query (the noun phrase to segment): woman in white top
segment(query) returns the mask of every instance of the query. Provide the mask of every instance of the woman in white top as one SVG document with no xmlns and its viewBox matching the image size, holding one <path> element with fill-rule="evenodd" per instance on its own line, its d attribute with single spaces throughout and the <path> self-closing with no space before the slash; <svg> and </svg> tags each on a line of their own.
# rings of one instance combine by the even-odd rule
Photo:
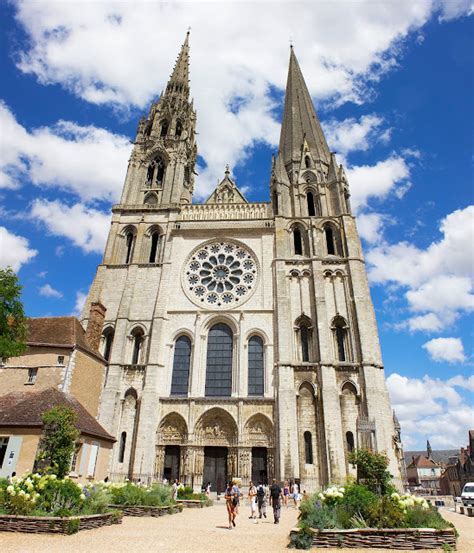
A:
<svg viewBox="0 0 474 553">
<path fill-rule="evenodd" d="M 253 519 L 256 523 L 257 521 L 257 490 L 253 482 L 249 482 L 249 488 L 248 497 L 250 501 L 251 511 L 251 515 L 248 519 Z"/>
</svg>

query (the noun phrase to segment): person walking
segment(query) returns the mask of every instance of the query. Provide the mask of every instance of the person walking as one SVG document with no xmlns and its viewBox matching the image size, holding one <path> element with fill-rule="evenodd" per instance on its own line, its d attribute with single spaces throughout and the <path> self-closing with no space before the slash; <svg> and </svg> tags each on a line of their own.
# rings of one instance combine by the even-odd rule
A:
<svg viewBox="0 0 474 553">
<path fill-rule="evenodd" d="M 210 498 L 211 490 L 211 482 L 209 481 L 206 485 L 205 493 L 208 498 Z"/>
<path fill-rule="evenodd" d="M 273 479 L 272 484 L 270 488 L 270 494 L 271 502 L 273 510 L 274 518 L 274 524 L 279 524 L 280 517 L 281 511 L 281 500 L 283 495 L 281 487 L 278 485 L 275 479 Z"/>
<path fill-rule="evenodd" d="M 227 512 L 228 513 L 229 529 L 236 526 L 235 520 L 236 516 L 236 509 L 238 502 L 238 497 L 235 493 L 233 483 L 232 481 L 229 481 L 227 487 L 225 491 L 225 496 Z"/>
<path fill-rule="evenodd" d="M 293 497 L 295 508 L 298 509 L 300 498 L 299 487 L 298 483 L 295 482 L 293 485 Z"/>
<path fill-rule="evenodd" d="M 242 494 L 239 488 L 236 480 L 235 479 L 232 481 L 234 494 L 236 499 L 235 510 L 236 515 L 240 514 L 239 513 L 240 503 L 240 498 Z"/>
<path fill-rule="evenodd" d="M 257 520 L 256 521 L 257 513 L 257 488 L 253 483 L 252 480 L 249 484 L 248 498 L 250 502 L 251 512 L 249 519 L 252 519 L 256 524 Z"/>
<path fill-rule="evenodd" d="M 283 503 L 288 509 L 288 503 L 289 493 L 290 493 L 288 481 L 285 481 L 283 491 Z"/>
<path fill-rule="evenodd" d="M 257 487 L 256 495 L 259 517 L 260 520 L 262 517 L 267 518 L 266 511 L 266 491 L 262 481 L 260 481 Z"/>
</svg>

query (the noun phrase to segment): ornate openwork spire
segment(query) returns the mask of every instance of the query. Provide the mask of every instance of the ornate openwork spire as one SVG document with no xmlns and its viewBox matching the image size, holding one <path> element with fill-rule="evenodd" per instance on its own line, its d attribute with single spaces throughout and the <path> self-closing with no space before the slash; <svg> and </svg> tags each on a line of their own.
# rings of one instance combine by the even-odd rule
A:
<svg viewBox="0 0 474 553">
<path fill-rule="evenodd" d="M 303 144 L 305 139 L 309 147 L 314 160 L 321 160 L 328 163 L 330 159 L 330 152 L 325 138 L 310 95 L 297 60 L 293 47 L 291 47 L 284 111 L 279 147 L 285 166 L 292 161 L 297 162 L 301 160 Z"/>
<path fill-rule="evenodd" d="M 189 39 L 190 31 L 188 30 L 183 44 L 168 83 L 166 91 L 169 92 L 182 92 L 189 93 Z"/>
</svg>

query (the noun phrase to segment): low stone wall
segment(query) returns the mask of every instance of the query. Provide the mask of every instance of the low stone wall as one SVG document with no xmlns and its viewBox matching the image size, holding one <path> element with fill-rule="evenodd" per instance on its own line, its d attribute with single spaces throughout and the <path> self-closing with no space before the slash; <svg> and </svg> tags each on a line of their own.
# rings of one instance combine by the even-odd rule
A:
<svg viewBox="0 0 474 553">
<path fill-rule="evenodd" d="M 92 529 L 115 524 L 120 524 L 122 521 L 122 516 L 115 513 L 100 514 L 68 517 L 42 517 L 11 515 L 0 515 L 0 532 L 50 533 L 57 534 L 71 534 L 79 531 Z"/>
<path fill-rule="evenodd" d="M 182 511 L 183 507 L 177 503 L 176 505 L 166 506 L 161 507 L 157 506 L 137 506 L 115 505 L 109 505 L 110 508 L 121 510 L 124 516 L 143 517 L 156 517 L 163 516 L 169 514 L 174 514 Z"/>
<path fill-rule="evenodd" d="M 212 500 L 187 500 L 177 499 L 177 504 L 181 505 L 186 508 L 201 508 L 214 505 Z"/>
<path fill-rule="evenodd" d="M 313 547 L 322 548 L 340 547 L 353 548 L 373 548 L 408 549 L 441 549 L 445 543 L 455 550 L 456 546 L 456 538 L 454 529 L 439 530 L 418 528 L 414 529 L 379 529 L 363 528 L 359 529 L 339 530 L 335 529 L 325 530 L 313 530 Z M 300 530 L 291 530 L 292 535 Z"/>
</svg>

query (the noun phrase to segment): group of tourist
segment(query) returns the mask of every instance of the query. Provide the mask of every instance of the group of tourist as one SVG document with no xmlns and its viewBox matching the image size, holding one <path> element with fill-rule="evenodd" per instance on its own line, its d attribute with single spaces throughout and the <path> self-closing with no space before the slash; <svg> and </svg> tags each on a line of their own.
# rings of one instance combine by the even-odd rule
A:
<svg viewBox="0 0 474 553">
<path fill-rule="evenodd" d="M 279 524 L 280 520 L 282 502 L 287 508 L 289 499 L 293 499 L 295 507 L 298 509 L 301 496 L 297 482 L 284 482 L 283 490 L 274 478 L 270 487 L 266 486 L 261 480 L 256 486 L 253 482 L 249 482 L 248 498 L 250 502 L 250 519 L 257 523 L 257 515 L 260 520 L 262 517 L 267 518 L 267 503 L 271 506 L 273 510 L 274 524 Z M 236 481 L 229 481 L 225 493 L 225 497 L 228 516 L 228 527 L 231 529 L 236 526 L 236 518 L 239 513 L 240 503 L 243 494 L 239 488 Z"/>
</svg>

